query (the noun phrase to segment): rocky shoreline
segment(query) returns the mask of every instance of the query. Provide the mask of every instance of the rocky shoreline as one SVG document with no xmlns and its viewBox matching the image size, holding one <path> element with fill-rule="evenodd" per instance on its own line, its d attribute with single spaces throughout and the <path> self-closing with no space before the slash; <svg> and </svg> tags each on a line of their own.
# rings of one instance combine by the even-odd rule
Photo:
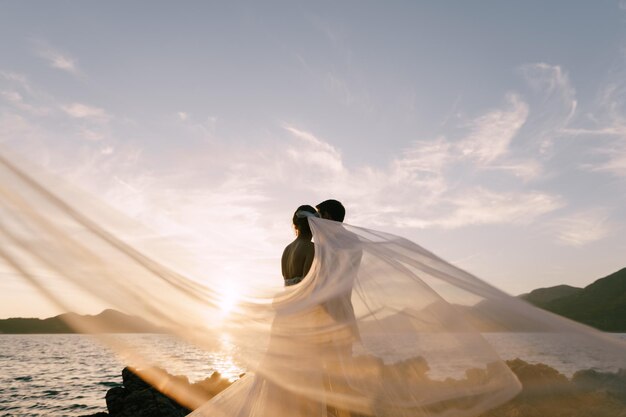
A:
<svg viewBox="0 0 626 417">
<path fill-rule="evenodd" d="M 549 366 L 542 364 L 530 364 L 520 359 L 507 361 L 507 364 L 523 384 L 523 391 L 513 400 L 480 416 L 483 417 L 626 417 L 626 370 L 610 373 L 599 372 L 592 370 L 581 370 L 569 378 Z M 122 372 L 123 386 L 111 388 L 106 395 L 106 403 L 108 411 L 82 416 L 83 417 L 183 417 L 192 411 L 181 405 L 145 382 L 127 366 Z M 210 377 L 196 383 L 190 384 L 185 377 L 169 376 L 207 400 L 232 384 L 215 371 Z"/>
<path fill-rule="evenodd" d="M 107 391 L 105 398 L 108 412 L 101 412 L 80 417 L 184 417 L 192 411 L 161 392 L 143 380 L 129 367 L 125 367 L 122 371 L 122 386 L 113 387 Z M 184 387 L 183 389 L 194 391 L 197 398 L 208 400 L 218 393 L 227 388 L 233 383 L 222 377 L 218 372 L 214 372 L 210 377 L 195 383 L 189 383 L 186 377 L 174 376 L 168 374 L 159 368 L 158 372 L 166 374 Z"/>
<path fill-rule="evenodd" d="M 600 372 L 588 369 L 577 371 L 570 379 L 546 364 L 530 364 L 520 359 L 505 362 L 511 369 L 515 373 L 522 384 L 523 390 L 515 399 L 485 413 L 480 417 L 626 417 L 626 369 L 621 369 L 616 372 Z"/>
</svg>

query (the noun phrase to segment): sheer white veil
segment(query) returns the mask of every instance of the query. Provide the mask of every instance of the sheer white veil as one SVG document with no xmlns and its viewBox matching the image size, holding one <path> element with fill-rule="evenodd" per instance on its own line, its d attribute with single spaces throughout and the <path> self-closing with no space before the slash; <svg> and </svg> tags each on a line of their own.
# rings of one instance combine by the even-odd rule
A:
<svg viewBox="0 0 626 417">
<path fill-rule="evenodd" d="M 187 390 L 149 365 L 165 365 L 160 346 L 131 344 L 123 339 L 102 335 L 100 339 L 139 368 L 145 378 L 199 415 L 224 416 L 300 416 L 325 415 L 332 409 L 377 416 L 475 416 L 514 397 L 521 390 L 519 381 L 484 337 L 487 332 L 539 332 L 565 334 L 575 339 L 582 349 L 594 349 L 614 364 L 626 368 L 626 345 L 616 338 L 538 309 L 499 290 L 402 237 L 309 216 L 316 252 L 311 270 L 301 283 L 276 293 L 247 293 L 227 315 L 220 307 L 220 292 L 215 290 L 218 277 L 201 277 L 180 273 L 174 262 L 166 261 L 171 252 L 158 259 L 131 245 L 131 237 L 146 230 L 75 190 L 36 173 L 27 174 L 6 157 L 0 155 L 0 258 L 5 268 L 25 280 L 63 310 L 70 311 L 90 299 L 149 321 L 166 332 L 207 352 L 224 352 L 228 344 L 230 358 L 248 372 L 246 376 L 212 400 Z M 88 323 L 75 316 L 68 316 L 69 324 L 82 331 L 97 333 L 107 323 Z M 126 238 L 116 237 L 121 230 Z"/>
</svg>

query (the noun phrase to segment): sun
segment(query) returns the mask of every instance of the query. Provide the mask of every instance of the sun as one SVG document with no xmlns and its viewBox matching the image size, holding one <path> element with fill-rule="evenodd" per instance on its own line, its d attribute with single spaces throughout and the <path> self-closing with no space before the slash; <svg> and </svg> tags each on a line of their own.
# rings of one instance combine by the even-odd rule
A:
<svg viewBox="0 0 626 417">
<path fill-rule="evenodd" d="M 217 304 L 222 314 L 225 315 L 230 314 L 239 301 L 240 295 L 239 289 L 237 285 L 231 282 L 228 282 L 221 285 L 217 292 L 219 299 Z"/>
</svg>

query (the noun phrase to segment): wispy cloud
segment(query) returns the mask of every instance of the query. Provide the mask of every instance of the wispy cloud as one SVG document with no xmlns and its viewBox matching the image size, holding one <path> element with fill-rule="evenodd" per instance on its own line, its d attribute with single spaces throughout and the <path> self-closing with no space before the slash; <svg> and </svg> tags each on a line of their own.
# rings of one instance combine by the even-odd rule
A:
<svg viewBox="0 0 626 417">
<path fill-rule="evenodd" d="M 6 91 L 0 91 L 0 96 L 10 103 L 16 108 L 30 113 L 41 115 L 49 113 L 50 109 L 46 107 L 41 107 L 32 105 L 26 102 L 23 97 L 19 92 L 11 90 Z"/>
<path fill-rule="evenodd" d="M 607 209 L 603 208 L 595 208 L 574 213 L 557 219 L 552 223 L 551 228 L 558 242 L 565 245 L 572 246 L 582 246 L 597 241 L 609 236 L 614 227 L 609 220 L 609 214 Z"/>
<path fill-rule="evenodd" d="M 528 119 L 529 107 L 517 94 L 506 94 L 507 108 L 493 109 L 465 123 L 460 127 L 470 131 L 459 140 L 451 140 L 441 136 L 434 140 L 414 142 L 414 146 L 404 152 L 401 159 L 396 162 L 396 166 L 414 173 L 420 171 L 423 179 L 426 173 L 441 175 L 446 168 L 454 167 L 468 161 L 472 163 L 472 168 L 482 171 L 501 171 L 509 174 L 526 182 L 538 178 L 544 170 L 541 163 L 535 159 L 520 157 L 511 152 L 511 145 Z"/>
<path fill-rule="evenodd" d="M 101 122 L 105 122 L 110 121 L 111 117 L 104 109 L 97 107 L 88 105 L 81 103 L 74 103 L 70 104 L 61 106 L 61 108 L 65 113 L 71 117 L 79 119 L 87 119 Z"/>
<path fill-rule="evenodd" d="M 325 89 L 332 95 L 342 104 L 347 107 L 353 107 L 370 113 L 374 108 L 374 105 L 366 89 L 360 88 L 353 82 L 349 82 L 347 78 L 343 77 L 333 70 L 334 71 L 327 71 L 322 79 L 322 83 Z"/>
<path fill-rule="evenodd" d="M 445 165 L 452 166 L 467 161 L 471 162 L 474 169 L 485 171 L 502 171 L 527 182 L 539 177 L 543 171 L 543 167 L 539 161 L 533 159 L 516 156 L 511 150 L 512 143 L 528 119 L 529 107 L 518 95 L 510 93 L 506 96 L 507 108 L 493 109 L 465 123 L 461 127 L 470 131 L 459 140 L 451 141 L 442 136 L 433 141 L 422 141 L 416 143 L 420 158 L 415 159 L 415 148 L 404 155 L 405 163 L 409 162 L 415 168 L 431 171 L 436 167 L 436 171 L 440 173 Z"/>
<path fill-rule="evenodd" d="M 586 140 L 585 147 L 588 162 L 580 164 L 581 169 L 594 172 L 604 172 L 614 176 L 626 178 L 626 118 L 625 114 L 626 108 L 626 83 L 623 78 L 626 72 L 622 70 L 618 75 L 617 79 L 610 83 L 602 89 L 595 103 L 584 122 L 575 127 L 569 127 L 562 129 L 560 133 L 564 136 L 581 140 Z"/>
<path fill-rule="evenodd" d="M 405 201 L 401 204 L 405 206 L 407 201 L 412 201 L 411 194 L 419 194 L 420 205 L 425 209 L 438 203 L 441 197 L 449 188 L 445 175 L 447 169 L 451 168 L 455 162 L 456 156 L 451 152 L 452 146 L 443 136 L 432 141 L 416 141 L 408 148 L 403 151 L 397 158 L 393 160 L 388 170 L 381 170 L 377 171 L 371 168 L 365 170 L 372 177 L 379 177 L 374 180 L 369 178 L 368 183 L 377 184 L 380 201 L 384 201 L 387 187 L 392 187 L 396 199 Z"/>
<path fill-rule="evenodd" d="M 32 93 L 32 88 L 30 83 L 28 79 L 25 75 L 9 71 L 0 70 L 0 78 L 10 82 L 16 84 L 26 92 Z"/>
<path fill-rule="evenodd" d="M 527 64 L 521 67 L 522 71 L 530 85 L 534 88 L 549 93 L 556 93 L 567 98 L 571 105 L 575 105 L 575 90 L 571 84 L 567 72 L 559 65 L 555 65 L 544 62 L 536 62 L 538 63 Z"/>
<path fill-rule="evenodd" d="M 497 224 L 505 223 L 512 224 L 530 224 L 539 217 L 562 207 L 566 204 L 561 197 L 542 192 L 498 192 L 479 187 L 474 187 L 461 192 L 458 196 L 453 196 L 449 199 L 454 205 L 451 215 L 435 220 L 436 224 L 449 228 L 459 227 L 468 225 Z"/>
<path fill-rule="evenodd" d="M 446 166 L 454 158 L 451 153 L 452 145 L 443 137 L 439 137 L 431 141 L 417 141 L 413 143 L 411 147 L 405 150 L 402 157 L 394 162 L 396 172 L 402 176 L 407 175 L 411 176 L 423 173 L 428 173 L 438 175 L 442 173 Z"/>
<path fill-rule="evenodd" d="M 84 139 L 88 141 L 95 142 L 103 140 L 105 136 L 103 133 L 87 128 L 83 127 L 79 129 L 79 133 Z"/>
<path fill-rule="evenodd" d="M 605 155 L 607 159 L 598 164 L 587 166 L 589 170 L 597 172 L 607 172 L 618 177 L 626 178 L 626 143 L 618 143 L 608 147 L 595 149 L 597 154 Z"/>
<path fill-rule="evenodd" d="M 190 113 L 183 111 L 179 111 L 174 114 L 180 126 L 183 126 L 185 130 L 186 130 L 194 136 L 198 137 L 203 141 L 210 141 L 214 139 L 216 131 L 218 120 L 217 116 L 208 116 L 203 119 L 205 120 L 196 120 Z"/>
<path fill-rule="evenodd" d="M 474 160 L 478 163 L 483 165 L 488 164 L 505 155 L 511 142 L 525 122 L 528 116 L 528 107 L 516 94 L 510 94 L 506 97 L 510 107 L 508 110 L 494 110 L 472 121 L 469 126 L 470 130 L 469 136 L 458 143 L 457 146 L 460 152 L 463 156 Z"/>
<path fill-rule="evenodd" d="M 569 76 L 566 71 L 564 71 L 560 65 L 554 65 L 543 62 L 528 64 L 522 67 L 522 72 L 530 86 L 536 91 L 541 93 L 544 97 L 557 96 L 566 111 L 565 117 L 561 124 L 565 125 L 570 120 L 576 111 L 578 104 L 576 97 L 576 91 L 570 81 Z"/>
<path fill-rule="evenodd" d="M 496 171 L 501 171 L 509 173 L 525 182 L 527 182 L 539 178 L 544 173 L 544 169 L 541 163 L 534 159 L 520 160 L 512 159 L 502 163 L 489 165 L 488 169 Z"/>
<path fill-rule="evenodd" d="M 46 115 L 52 112 L 54 105 L 48 97 L 35 89 L 25 75 L 9 71 L 4 71 L 0 70 L 0 99 L 6 103 L 10 104 L 14 108 L 33 115 L 38 116 Z"/>
<path fill-rule="evenodd" d="M 544 215 L 564 206 L 565 202 L 562 197 L 541 191 L 516 191 L 500 192 L 480 186 L 472 186 L 470 182 L 463 184 L 451 183 L 448 175 L 462 159 L 454 151 L 454 146 L 442 137 L 432 141 L 421 141 L 408 148 L 385 169 L 363 166 L 351 169 L 344 165 L 339 151 L 313 134 L 291 126 L 284 128 L 300 141 L 305 141 L 309 146 L 288 147 L 289 156 L 296 163 L 287 170 L 293 173 L 291 179 L 299 184 L 301 188 L 311 189 L 316 194 L 340 195 L 349 204 L 360 207 L 355 219 L 374 225 L 430 228 L 434 227 L 450 229 L 473 225 L 496 224 L 529 224 Z"/>
<path fill-rule="evenodd" d="M 626 126 L 608 126 L 595 129 L 591 128 L 567 128 L 561 130 L 562 134 L 570 136 L 626 136 Z"/>
<path fill-rule="evenodd" d="M 2 91 L 0 94 L 8 101 L 14 104 L 15 104 L 19 105 L 23 103 L 23 100 L 21 94 L 15 91 Z"/>
<path fill-rule="evenodd" d="M 103 109 L 82 103 L 64 103 L 29 81 L 24 75 L 8 71 L 0 71 L 0 114 L 13 129 L 17 126 L 21 126 L 22 130 L 27 127 L 32 137 L 32 132 L 37 131 L 41 139 L 63 136 L 67 141 L 79 140 L 83 141 L 89 146 L 89 142 L 110 142 L 111 136 L 108 123 L 114 118 Z M 16 141 L 27 134 L 23 132 L 19 135 L 14 135 L 12 140 Z M 76 119 L 74 123 L 67 123 L 68 116 L 72 119 Z M 57 124 L 58 120 L 63 120 L 62 127 Z M 52 123 L 54 128 L 47 124 Z"/>
<path fill-rule="evenodd" d="M 362 71 L 360 67 L 354 65 L 354 56 L 346 37 L 343 28 L 328 21 L 315 16 L 310 16 L 310 22 L 315 29 L 327 42 L 328 51 L 332 51 L 334 64 L 321 66 L 314 64 L 320 61 L 313 59 L 307 59 L 308 56 L 315 57 L 315 53 L 307 50 L 294 52 L 293 55 L 306 74 L 343 106 L 355 108 L 368 113 L 374 110 L 375 104 L 368 88 L 368 83 L 362 82 Z"/>
<path fill-rule="evenodd" d="M 289 146 L 286 153 L 296 162 L 306 162 L 312 165 L 316 165 L 333 173 L 341 173 L 344 169 L 340 152 L 330 144 L 319 139 L 311 133 L 286 124 L 283 128 L 300 141 L 300 146 Z"/>
<path fill-rule="evenodd" d="M 64 71 L 74 75 L 82 75 L 77 64 L 77 60 L 72 57 L 67 53 L 63 53 L 55 48 L 52 47 L 46 42 L 40 40 L 34 41 L 36 53 L 42 58 L 45 59 L 50 67 Z"/>
<path fill-rule="evenodd" d="M 26 140 L 31 136 L 32 130 L 30 125 L 25 118 L 19 115 L 11 113 L 0 114 L 0 142 L 11 141 L 24 136 Z"/>
<path fill-rule="evenodd" d="M 527 148 L 534 147 L 533 152 L 544 159 L 552 158 L 556 139 L 561 136 L 563 129 L 569 128 L 577 113 L 578 103 L 576 91 L 570 80 L 568 73 L 559 65 L 555 65 L 543 62 L 522 65 L 520 72 L 531 89 L 532 94 L 530 102 L 534 109 L 528 121 L 528 126 L 526 130 Z"/>
<path fill-rule="evenodd" d="M 623 81 L 626 73 L 622 68 L 622 71 L 618 71 L 614 80 L 603 87 L 599 92 L 596 98 L 585 115 L 585 119 L 574 126 L 567 126 L 560 131 L 565 135 L 574 136 L 606 137 L 617 136 L 626 136 L 626 116 L 624 116 L 624 112 L 626 97 L 626 82 Z"/>
<path fill-rule="evenodd" d="M 355 100 L 347 85 L 345 81 L 341 79 L 333 73 L 327 73 L 325 79 L 325 85 L 327 89 L 334 93 L 338 95 L 343 103 L 348 106 L 353 104 Z"/>
</svg>

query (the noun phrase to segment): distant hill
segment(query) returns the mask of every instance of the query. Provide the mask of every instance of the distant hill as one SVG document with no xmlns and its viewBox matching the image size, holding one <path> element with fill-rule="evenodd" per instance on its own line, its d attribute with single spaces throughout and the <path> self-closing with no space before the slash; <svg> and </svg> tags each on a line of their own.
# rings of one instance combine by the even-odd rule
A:
<svg viewBox="0 0 626 417">
<path fill-rule="evenodd" d="M 122 313 L 111 309 L 107 309 L 97 315 L 80 315 L 73 313 L 67 313 L 46 319 L 30 318 L 18 318 L 0 319 L 0 333 L 9 334 L 34 334 L 51 333 L 55 334 L 64 333 L 78 333 L 67 324 L 67 322 L 78 321 L 91 329 L 97 329 L 96 333 L 162 333 L 163 330 L 140 318 Z"/>
<path fill-rule="evenodd" d="M 518 297 L 538 307 L 573 320 L 605 331 L 616 332 L 626 332 L 626 267 L 583 288 L 579 288 L 566 285 L 537 289 Z M 553 331 L 551 325 L 536 320 L 531 316 L 521 314 L 510 305 L 510 300 L 502 300 L 488 299 L 471 306 L 463 305 L 453 305 L 456 311 L 460 312 L 465 320 L 476 330 L 484 332 L 536 332 Z M 448 330 L 455 328 L 460 323 L 455 323 L 456 317 L 447 307 L 435 302 L 419 310 L 406 309 L 395 313 L 382 311 L 378 314 L 379 320 L 360 324 L 361 331 L 375 331 L 379 328 L 389 331 L 396 329 L 400 331 L 407 326 L 422 331 L 440 331 L 442 322 Z"/>
<path fill-rule="evenodd" d="M 618 332 L 626 332 L 626 267 L 616 272 L 598 280 L 584 288 L 579 288 L 566 285 L 537 289 L 518 297 L 536 306 L 576 321 L 605 331 Z M 99 314 L 81 316 L 74 313 L 68 313 L 46 319 L 28 318 L 18 318 L 0 319 L 0 333 L 11 334 L 60 333 L 77 333 L 65 323 L 69 320 L 79 320 L 90 328 L 98 328 L 98 333 L 161 333 L 165 331 L 142 319 L 113 310 L 105 310 Z M 498 317 L 502 309 L 485 302 L 481 302 L 475 306 L 455 306 L 466 314 L 466 316 L 475 328 L 486 330 L 493 327 L 495 321 L 500 318 L 503 324 L 503 330 L 512 325 L 519 331 L 540 331 L 534 323 L 526 322 L 522 318 L 508 317 Z M 420 317 L 422 322 L 420 326 L 426 330 L 428 311 L 421 311 L 416 314 L 402 313 L 408 317 Z"/>
<path fill-rule="evenodd" d="M 558 286 L 536 289 L 527 294 L 520 295 L 519 297 L 537 306 L 544 306 L 557 299 L 575 294 L 583 290 L 582 288 L 574 287 L 566 285 L 558 285 Z"/>
<path fill-rule="evenodd" d="M 535 290 L 530 293 L 519 296 L 536 306 L 571 319 L 605 331 L 618 332 L 626 332 L 626 267 L 616 272 L 598 280 L 582 289 L 565 285 Z"/>
</svg>

